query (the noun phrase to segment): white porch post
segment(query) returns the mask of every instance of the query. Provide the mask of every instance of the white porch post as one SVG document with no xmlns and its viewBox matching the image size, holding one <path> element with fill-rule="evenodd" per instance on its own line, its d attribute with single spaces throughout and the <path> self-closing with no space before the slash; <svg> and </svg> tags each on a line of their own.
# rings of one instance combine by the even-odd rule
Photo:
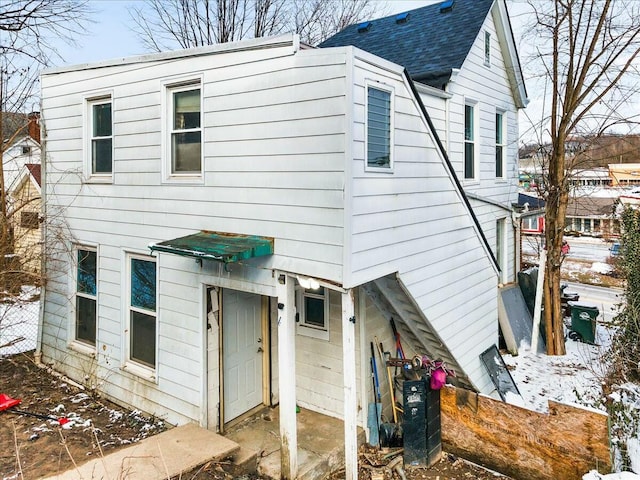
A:
<svg viewBox="0 0 640 480">
<path fill-rule="evenodd" d="M 295 279 L 282 273 L 278 273 L 277 282 L 278 320 L 278 359 L 279 381 L 280 430 L 281 442 L 281 478 L 287 480 L 294 480 L 297 476 L 298 471 L 297 448 L 296 399 L 295 342 L 295 320 L 294 289 Z"/>
<path fill-rule="evenodd" d="M 357 412 L 356 379 L 355 334 L 355 322 L 353 289 L 342 294 L 343 367 L 344 385 L 344 420 L 345 442 L 345 480 L 357 480 L 358 475 L 357 434 Z"/>
</svg>

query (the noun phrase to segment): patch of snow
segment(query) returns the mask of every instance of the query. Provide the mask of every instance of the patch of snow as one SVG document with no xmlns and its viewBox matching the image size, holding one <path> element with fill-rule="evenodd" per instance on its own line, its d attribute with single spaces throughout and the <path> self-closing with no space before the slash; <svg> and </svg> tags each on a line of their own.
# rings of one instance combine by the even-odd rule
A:
<svg viewBox="0 0 640 480">
<path fill-rule="evenodd" d="M 600 262 L 594 262 L 591 267 L 590 270 L 596 273 L 604 274 L 605 275 L 609 274 L 613 272 L 613 267 L 610 265 L 606 263 Z"/>
<path fill-rule="evenodd" d="M 640 474 L 640 440 L 637 438 L 633 438 L 628 440 L 627 445 L 627 452 L 630 459 L 631 465 L 631 469 L 635 472 Z"/>
<path fill-rule="evenodd" d="M 594 470 L 592 470 L 587 474 L 583 476 L 583 480 L 640 480 L 640 476 L 630 472 L 623 472 L 608 474 L 601 474 Z"/>
<path fill-rule="evenodd" d="M 19 295 L 15 297 L 11 297 L 4 299 L 0 306 L 0 345 L 7 345 L 0 348 L 0 356 L 19 353 L 35 349 L 37 336 L 39 312 L 39 300 L 32 301 L 39 294 L 39 289 L 32 286 L 23 286 Z"/>
</svg>

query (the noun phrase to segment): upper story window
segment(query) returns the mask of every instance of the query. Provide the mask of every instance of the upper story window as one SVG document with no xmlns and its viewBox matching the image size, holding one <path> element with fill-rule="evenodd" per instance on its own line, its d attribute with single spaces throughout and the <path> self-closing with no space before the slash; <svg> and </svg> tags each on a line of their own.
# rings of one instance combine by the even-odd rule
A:
<svg viewBox="0 0 640 480">
<path fill-rule="evenodd" d="M 297 298 L 298 332 L 304 335 L 325 340 L 329 340 L 329 301 L 328 297 L 329 291 L 323 287 L 316 288 L 299 288 Z"/>
<path fill-rule="evenodd" d="M 128 265 L 128 352 L 128 359 L 145 368 L 156 369 L 156 339 L 157 333 L 156 316 L 156 263 L 153 257 L 137 255 L 130 255 Z"/>
<path fill-rule="evenodd" d="M 183 177 L 191 178 L 202 175 L 202 106 L 200 82 L 186 84 L 182 83 L 178 86 L 167 86 L 168 124 L 168 135 L 167 144 L 168 148 L 166 154 L 169 166 L 168 171 L 170 177 L 176 179 Z"/>
<path fill-rule="evenodd" d="M 484 33 L 484 62 L 486 66 L 490 66 L 491 64 L 491 36 L 490 32 L 486 31 Z"/>
<path fill-rule="evenodd" d="M 31 146 L 25 145 L 24 145 L 20 148 L 22 148 L 22 154 L 25 155 L 30 154 L 31 152 Z"/>
<path fill-rule="evenodd" d="M 373 170 L 382 169 L 388 172 L 392 167 L 392 161 L 393 127 L 392 122 L 393 100 L 392 91 L 372 86 L 367 86 L 366 145 L 366 162 L 367 168 Z"/>
<path fill-rule="evenodd" d="M 97 252 L 94 248 L 81 247 L 76 248 L 76 274 L 75 329 L 75 340 L 92 346 L 96 345 L 97 315 Z"/>
<path fill-rule="evenodd" d="M 106 176 L 111 177 L 113 166 L 112 103 L 111 96 L 87 100 L 89 142 L 87 150 L 90 163 L 89 174 L 92 176 Z"/>
<path fill-rule="evenodd" d="M 505 117 L 503 113 L 496 113 L 495 118 L 495 140 L 496 144 L 495 149 L 495 174 L 496 178 L 504 178 L 505 170 L 505 155 L 506 151 L 505 144 Z"/>
<path fill-rule="evenodd" d="M 476 153 L 476 106 L 471 104 L 466 104 L 464 108 L 464 179 L 469 180 L 473 180 L 477 178 Z"/>
</svg>

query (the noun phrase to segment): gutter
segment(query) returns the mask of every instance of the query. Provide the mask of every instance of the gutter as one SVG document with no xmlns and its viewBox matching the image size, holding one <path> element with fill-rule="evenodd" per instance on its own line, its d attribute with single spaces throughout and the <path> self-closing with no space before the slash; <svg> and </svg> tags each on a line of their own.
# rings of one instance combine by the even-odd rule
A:
<svg viewBox="0 0 640 480">
<path fill-rule="evenodd" d="M 446 151 L 438 135 L 434 125 L 424 105 L 415 85 L 405 67 L 403 74 L 419 106 L 421 112 L 424 116 L 428 124 L 430 130 L 442 155 L 451 177 L 473 220 L 478 232 L 496 271 L 500 272 L 501 270 L 493 251 L 484 233 L 480 223 L 457 176 Z"/>
<path fill-rule="evenodd" d="M 40 300 L 38 320 L 38 329 L 34 359 L 37 366 L 44 367 L 42 363 L 42 346 L 46 290 L 46 244 L 45 244 L 47 224 L 46 207 L 47 207 L 46 194 L 46 131 L 44 119 L 44 115 L 41 114 L 40 123 L 41 133 L 40 153 L 41 177 L 40 179 L 41 187 L 40 197 L 41 201 L 41 213 L 45 220 L 41 223 L 42 227 L 40 234 L 41 249 L 40 268 L 41 285 L 40 286 Z M 40 110 L 42 113 L 42 104 Z"/>
</svg>

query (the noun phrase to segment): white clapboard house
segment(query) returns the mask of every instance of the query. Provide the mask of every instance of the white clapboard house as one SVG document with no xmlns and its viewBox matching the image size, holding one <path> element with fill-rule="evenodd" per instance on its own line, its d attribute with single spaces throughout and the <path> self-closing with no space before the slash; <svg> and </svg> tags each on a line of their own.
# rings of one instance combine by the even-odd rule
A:
<svg viewBox="0 0 640 480">
<path fill-rule="evenodd" d="M 420 82 L 403 66 L 351 45 L 312 49 L 289 35 L 49 70 L 42 74 L 42 115 L 46 138 L 46 163 L 43 168 L 47 245 L 47 280 L 39 346 L 43 360 L 73 379 L 90 385 L 112 400 L 162 417 L 172 424 L 194 423 L 221 432 L 227 423 L 262 405 L 280 405 L 283 477 L 296 478 L 296 406 L 345 420 L 347 476 L 352 479 L 357 428 L 366 426 L 367 404 L 371 399 L 368 343 L 376 337 L 392 350 L 391 317 L 397 323 L 406 351 L 443 359 L 456 373 L 459 386 L 490 395 L 495 389 L 479 355 L 498 341 L 498 284 L 513 277 L 511 260 L 505 256 L 513 236 L 507 204 L 514 184 L 518 108 L 523 103 L 521 77 L 511 71 L 517 63 L 503 1 L 458 1 L 448 14 L 435 10 L 437 21 L 483 4 L 462 67 L 453 70 L 444 90 Z M 503 179 L 494 175 L 496 153 L 495 120 L 502 114 Z M 471 104 L 472 146 L 464 149 L 464 112 Z M 463 151 L 473 149 L 473 180 L 462 176 Z M 397 27 L 421 29 L 419 9 Z M 494 241 L 500 218 L 504 243 Z M 503 217 L 487 219 L 504 207 Z"/>
</svg>

